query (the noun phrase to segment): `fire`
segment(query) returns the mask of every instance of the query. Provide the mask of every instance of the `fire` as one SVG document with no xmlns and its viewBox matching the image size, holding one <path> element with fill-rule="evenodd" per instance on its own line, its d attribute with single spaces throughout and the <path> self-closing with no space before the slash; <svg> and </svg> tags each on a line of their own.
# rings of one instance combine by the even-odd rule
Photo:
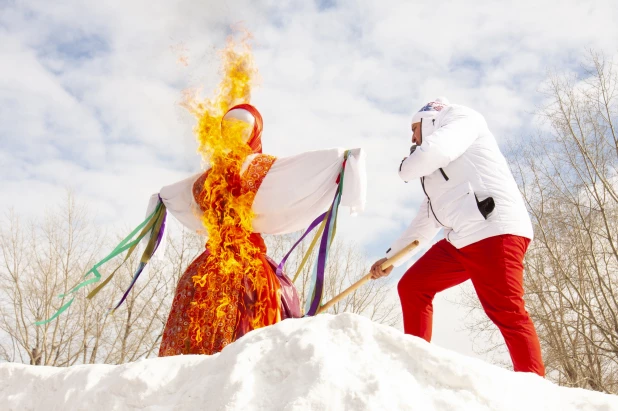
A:
<svg viewBox="0 0 618 411">
<path fill-rule="evenodd" d="M 177 56 L 177 63 L 182 65 L 186 67 L 189 65 L 188 49 L 187 48 L 183 43 L 180 43 L 169 47 Z"/>
<path fill-rule="evenodd" d="M 257 74 L 250 47 L 245 38 L 239 43 L 230 38 L 221 53 L 223 77 L 213 98 L 200 101 L 196 93 L 186 94 L 183 106 L 199 119 L 194 130 L 198 143 L 198 151 L 211 166 L 199 203 L 205 208 L 203 223 L 209 234 L 207 246 L 211 254 L 193 278 L 196 289 L 193 303 L 189 311 L 191 348 L 199 350 L 203 342 L 213 345 L 217 327 L 227 327 L 231 318 L 225 319 L 237 307 L 244 308 L 245 287 L 249 285 L 258 296 L 266 290 L 267 284 L 261 273 L 263 269 L 262 262 L 259 258 L 260 249 L 250 241 L 253 216 L 252 207 L 254 193 L 241 190 L 241 168 L 246 158 L 253 152 L 242 137 L 247 125 L 238 121 L 226 121 L 222 125 L 222 118 L 229 109 L 235 105 L 249 102 L 251 93 Z M 255 307 L 256 315 L 251 318 L 253 329 L 263 326 L 262 319 L 266 308 L 261 306 L 258 297 Z"/>
</svg>

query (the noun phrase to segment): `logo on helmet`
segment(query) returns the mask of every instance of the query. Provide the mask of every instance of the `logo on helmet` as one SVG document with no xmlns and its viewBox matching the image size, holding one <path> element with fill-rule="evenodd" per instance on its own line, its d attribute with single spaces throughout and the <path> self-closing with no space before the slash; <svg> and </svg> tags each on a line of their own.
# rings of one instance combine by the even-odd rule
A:
<svg viewBox="0 0 618 411">
<path fill-rule="evenodd" d="M 430 102 L 419 110 L 419 112 L 434 111 L 441 111 L 446 105 L 440 102 Z"/>
</svg>

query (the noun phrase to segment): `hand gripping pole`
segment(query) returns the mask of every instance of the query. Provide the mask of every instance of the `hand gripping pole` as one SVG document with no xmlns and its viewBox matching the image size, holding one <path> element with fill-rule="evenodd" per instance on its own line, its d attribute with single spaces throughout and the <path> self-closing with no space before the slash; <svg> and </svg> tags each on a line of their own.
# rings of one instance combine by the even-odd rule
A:
<svg viewBox="0 0 618 411">
<path fill-rule="evenodd" d="M 320 307 L 317 313 L 318 314 L 325 312 L 337 303 L 355 291 L 364 284 L 371 279 L 371 273 L 368 273 L 345 290 Z M 405 247 L 383 263 L 381 265 L 382 270 L 384 270 L 395 264 L 406 257 L 407 254 L 419 245 L 419 241 L 417 239 Z"/>
</svg>

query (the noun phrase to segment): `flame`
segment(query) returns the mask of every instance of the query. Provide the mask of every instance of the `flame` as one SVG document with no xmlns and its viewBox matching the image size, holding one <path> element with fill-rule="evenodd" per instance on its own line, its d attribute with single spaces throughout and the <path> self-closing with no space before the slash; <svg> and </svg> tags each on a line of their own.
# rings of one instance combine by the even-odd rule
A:
<svg viewBox="0 0 618 411">
<path fill-rule="evenodd" d="M 187 48 L 183 43 L 179 43 L 177 44 L 169 47 L 177 56 L 177 63 L 182 65 L 186 67 L 189 65 L 188 49 Z"/>
<path fill-rule="evenodd" d="M 199 352 L 204 345 L 214 346 L 219 327 L 227 327 L 231 318 L 239 318 L 235 310 L 244 309 L 245 281 L 256 293 L 257 297 L 254 307 L 255 314 L 250 317 L 251 327 L 256 328 L 263 327 L 267 305 L 260 296 L 268 292 L 268 281 L 263 274 L 264 268 L 260 248 L 251 241 L 253 213 L 252 208 L 255 192 L 242 190 L 240 170 L 247 157 L 252 151 L 243 138 L 247 124 L 232 120 L 222 123 L 224 114 L 235 105 L 249 102 L 252 88 L 257 77 L 257 71 L 246 37 L 239 44 L 229 37 L 226 47 L 221 51 L 223 77 L 213 99 L 200 100 L 197 92 L 188 92 L 182 105 L 199 119 L 194 130 L 198 143 L 198 151 L 211 166 L 199 202 L 204 208 L 203 223 L 209 234 L 207 247 L 210 252 L 205 264 L 201 265 L 193 279 L 196 290 L 192 304 L 188 314 L 190 319 L 189 331 L 192 349 Z M 211 339 L 206 344 L 202 344 L 203 339 Z"/>
</svg>

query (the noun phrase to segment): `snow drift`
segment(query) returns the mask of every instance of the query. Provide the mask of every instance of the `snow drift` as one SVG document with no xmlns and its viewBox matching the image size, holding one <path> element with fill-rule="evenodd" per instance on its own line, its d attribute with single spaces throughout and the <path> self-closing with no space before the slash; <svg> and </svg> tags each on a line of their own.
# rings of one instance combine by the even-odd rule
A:
<svg viewBox="0 0 618 411">
<path fill-rule="evenodd" d="M 88 365 L 65 368 L 39 367 L 7 363 L 0 365 L 0 401 L 4 410 L 179 410 L 192 409 L 215 410 L 552 410 L 618 410 L 618 397 L 584 390 L 559 387 L 533 374 L 514 373 L 440 348 L 353 314 L 323 315 L 307 319 L 287 320 L 274 326 L 252 332 L 214 356 L 183 356 L 151 359 L 123 365 Z"/>
</svg>

